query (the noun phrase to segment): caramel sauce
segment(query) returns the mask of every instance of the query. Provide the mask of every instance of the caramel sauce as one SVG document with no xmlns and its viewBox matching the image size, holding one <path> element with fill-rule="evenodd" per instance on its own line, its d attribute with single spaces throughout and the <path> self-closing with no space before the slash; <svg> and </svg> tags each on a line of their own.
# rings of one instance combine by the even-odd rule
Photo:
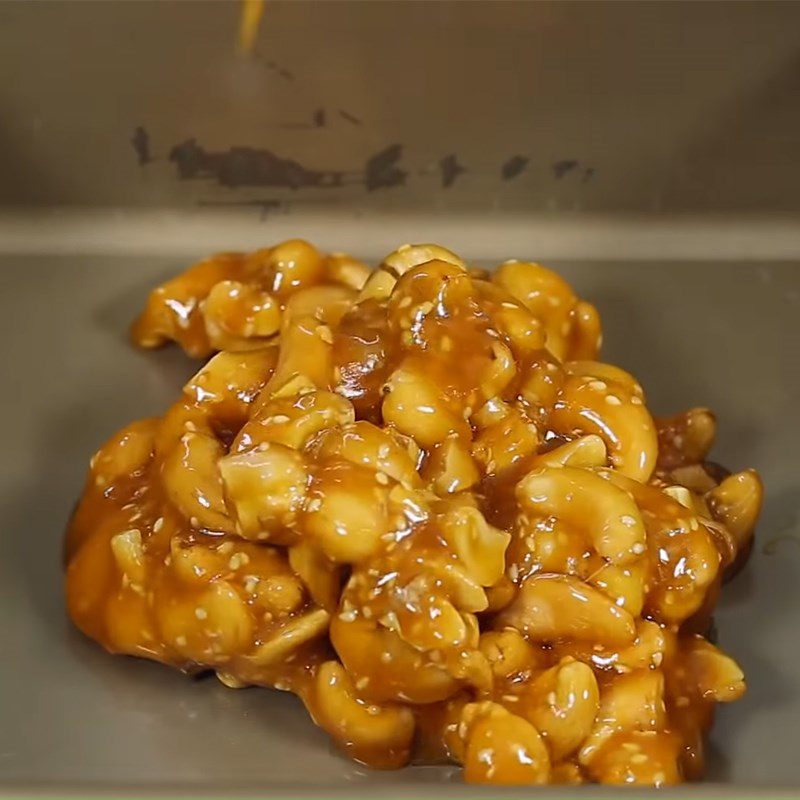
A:
<svg viewBox="0 0 800 800">
<path fill-rule="evenodd" d="M 345 255 L 324 256 L 306 242 L 292 241 L 251 254 L 214 256 L 154 290 L 131 336 L 147 348 L 175 340 L 190 355 L 210 358 L 163 417 L 131 423 L 98 450 L 65 541 L 68 613 L 79 628 L 111 652 L 145 657 L 191 672 L 213 669 L 226 686 L 270 686 L 299 694 L 312 716 L 352 758 L 378 768 L 397 768 L 410 760 L 462 763 L 469 781 L 505 784 L 604 782 L 667 785 L 702 774 L 704 737 L 716 702 L 735 700 L 745 689 L 737 664 L 704 639 L 724 571 L 749 544 L 761 499 L 755 473 L 724 477 L 704 465 L 713 436 L 713 416 L 699 408 L 666 420 L 652 420 L 637 382 L 620 368 L 595 361 L 601 337 L 597 312 L 560 278 L 540 265 L 509 262 L 490 275 L 471 276 L 458 256 L 432 245 L 400 248 L 375 272 Z"/>
</svg>

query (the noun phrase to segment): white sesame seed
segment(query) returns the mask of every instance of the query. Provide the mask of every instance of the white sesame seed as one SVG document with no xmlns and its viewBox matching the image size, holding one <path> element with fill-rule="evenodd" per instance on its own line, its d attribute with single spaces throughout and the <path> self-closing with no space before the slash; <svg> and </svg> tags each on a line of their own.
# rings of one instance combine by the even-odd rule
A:
<svg viewBox="0 0 800 800">
<path fill-rule="evenodd" d="M 200 606 L 196 607 L 194 612 L 197 619 L 200 620 L 205 620 L 208 616 L 207 610 Z"/>
<path fill-rule="evenodd" d="M 181 647 L 185 647 L 187 643 L 187 640 L 185 636 L 181 635 L 176 637 L 175 642 L 177 646 Z"/>
<path fill-rule="evenodd" d="M 229 560 L 228 565 L 231 570 L 236 570 L 249 563 L 250 559 L 246 553 L 242 552 L 236 552 Z"/>
<path fill-rule="evenodd" d="M 556 704 L 556 696 L 555 692 L 550 692 L 547 696 L 547 701 L 550 706 L 555 706 Z"/>
<path fill-rule="evenodd" d="M 646 548 L 644 544 L 640 542 L 636 542 L 631 548 L 631 550 L 634 554 L 639 555 L 645 552 Z"/>
<path fill-rule="evenodd" d="M 369 677 L 365 676 L 360 678 L 355 682 L 355 686 L 357 690 L 362 690 L 368 686 L 370 681 Z"/>
<path fill-rule="evenodd" d="M 355 621 L 357 615 L 355 610 L 347 610 L 349 611 L 344 611 L 339 614 L 339 619 L 345 622 L 349 623 Z"/>
<path fill-rule="evenodd" d="M 155 520 L 152 529 L 153 533 L 157 533 L 162 529 L 164 522 L 164 517 L 160 517 Z"/>
<path fill-rule="evenodd" d="M 331 330 L 327 325 L 321 325 L 316 328 L 316 332 L 321 339 L 328 344 L 333 344 L 333 336 Z"/>
<path fill-rule="evenodd" d="M 607 389 L 607 385 L 604 381 L 598 380 L 592 380 L 587 384 L 590 389 L 598 391 L 604 391 Z"/>
<path fill-rule="evenodd" d="M 378 483 L 382 485 L 389 485 L 389 478 L 384 472 L 378 471 L 375 476 Z"/>
<path fill-rule="evenodd" d="M 383 652 L 382 654 L 381 652 L 380 659 L 381 663 L 386 664 L 390 663 L 392 659 L 391 653 L 387 652 Z"/>
<path fill-rule="evenodd" d="M 617 406 L 621 406 L 622 404 L 620 399 L 616 395 L 610 394 L 605 396 L 605 402 L 610 405 Z"/>
</svg>

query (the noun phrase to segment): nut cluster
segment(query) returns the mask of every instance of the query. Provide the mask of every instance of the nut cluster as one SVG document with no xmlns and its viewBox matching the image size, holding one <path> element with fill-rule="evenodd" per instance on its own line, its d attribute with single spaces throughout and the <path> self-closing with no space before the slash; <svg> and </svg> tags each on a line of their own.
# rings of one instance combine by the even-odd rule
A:
<svg viewBox="0 0 800 800">
<path fill-rule="evenodd" d="M 373 270 L 346 255 L 323 255 L 304 241 L 291 241 L 250 254 L 214 256 L 154 290 L 132 334 L 142 347 L 177 341 L 191 356 L 211 356 L 163 417 L 131 423 L 98 450 L 67 538 L 67 596 L 70 615 L 80 629 L 113 652 L 147 657 L 193 672 L 213 669 L 227 687 L 268 686 L 297 693 L 313 717 L 353 759 L 388 769 L 416 759 L 460 762 L 468 781 L 494 783 L 631 783 L 661 785 L 697 778 L 703 771 L 703 741 L 716 703 L 736 700 L 746 688 L 740 667 L 705 638 L 722 579 L 746 558 L 761 503 L 761 483 L 753 470 L 731 475 L 705 460 L 715 433 L 714 416 L 705 408 L 654 420 L 637 380 L 618 367 L 596 361 L 601 337 L 598 313 L 553 272 L 537 264 L 509 261 L 489 272 L 468 267 L 456 254 L 435 245 L 403 246 Z"/>
</svg>

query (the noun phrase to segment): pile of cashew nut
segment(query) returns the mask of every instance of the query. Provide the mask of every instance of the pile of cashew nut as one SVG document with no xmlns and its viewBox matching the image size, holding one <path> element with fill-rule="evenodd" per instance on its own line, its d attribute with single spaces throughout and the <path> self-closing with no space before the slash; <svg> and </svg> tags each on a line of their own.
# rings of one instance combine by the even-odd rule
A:
<svg viewBox="0 0 800 800">
<path fill-rule="evenodd" d="M 228 687 L 266 686 L 297 693 L 312 717 L 354 760 L 391 769 L 415 760 L 461 763 L 467 781 L 506 784 L 602 782 L 662 785 L 698 778 L 704 769 L 703 743 L 716 703 L 734 701 L 746 690 L 742 670 L 707 638 L 721 583 L 746 560 L 763 493 L 755 471 L 730 474 L 706 459 L 715 435 L 715 417 L 705 408 L 654 420 L 637 381 L 621 368 L 597 361 L 601 338 L 599 313 L 553 271 L 535 263 L 509 261 L 490 271 L 472 267 L 439 245 L 403 245 L 373 270 L 349 256 L 324 254 L 296 239 L 255 253 L 215 255 L 154 290 L 132 332 L 135 343 L 149 348 L 174 340 L 190 355 L 208 359 L 162 417 L 133 422 L 97 451 L 67 538 L 66 592 L 70 616 L 79 628 L 110 651 L 155 659 L 193 674 L 211 670 Z"/>
</svg>

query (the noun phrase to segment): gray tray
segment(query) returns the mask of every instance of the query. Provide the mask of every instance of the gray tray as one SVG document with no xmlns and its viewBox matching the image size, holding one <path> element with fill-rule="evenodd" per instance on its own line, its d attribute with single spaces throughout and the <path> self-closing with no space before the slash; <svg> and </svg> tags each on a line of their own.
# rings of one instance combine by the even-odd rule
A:
<svg viewBox="0 0 800 800">
<path fill-rule="evenodd" d="M 89 456 L 103 439 L 128 420 L 163 410 L 193 367 L 176 349 L 153 353 L 136 352 L 125 341 L 126 328 L 151 285 L 187 263 L 177 256 L 28 255 L 0 256 L 0 351 L 4 368 L 0 407 L 5 424 L 0 461 L 0 630 L 5 632 L 4 657 L 0 663 L 0 792 L 85 793 L 89 792 L 333 794 L 482 794 L 459 783 L 457 771 L 444 768 L 412 768 L 396 772 L 374 772 L 349 762 L 332 749 L 293 697 L 263 689 L 231 691 L 213 680 L 191 680 L 152 663 L 107 655 L 71 628 L 63 610 L 60 544 L 64 524 L 80 490 Z M 767 499 L 753 557 L 744 572 L 725 590 L 717 618 L 721 642 L 743 665 L 750 689 L 742 701 L 721 709 L 713 735 L 709 782 L 691 789 L 695 793 L 772 792 L 800 787 L 800 760 L 796 755 L 796 732 L 800 714 L 799 538 L 798 534 L 800 365 L 797 322 L 800 311 L 800 262 L 609 262 L 585 260 L 554 264 L 601 310 L 606 334 L 604 357 L 639 376 L 657 413 L 704 403 L 719 412 L 720 439 L 713 456 L 731 467 L 757 466 L 766 482 Z M 394 246 L 373 231 L 365 258 Z M 268 238 L 304 233 L 301 227 L 271 225 Z M 497 241 L 497 260 L 512 255 Z"/>
<path fill-rule="evenodd" d="M 193 681 L 153 664 L 108 656 L 70 628 L 63 609 L 60 540 L 91 454 L 104 438 L 133 418 L 164 410 L 193 366 L 176 350 L 144 354 L 128 347 L 124 331 L 153 284 L 200 256 L 225 248 L 250 249 L 296 235 L 373 260 L 407 240 L 440 242 L 475 261 L 527 256 L 558 266 L 603 313 L 606 357 L 638 375 L 656 412 L 707 404 L 720 415 L 716 460 L 735 468 L 756 466 L 766 482 L 766 503 L 752 560 L 724 595 L 717 619 L 722 644 L 744 665 L 750 688 L 743 701 L 719 710 L 707 783 L 659 795 L 800 795 L 800 520 L 800 338 L 800 121 L 799 2 L 633 3 L 433 2 L 269 1 L 253 58 L 242 59 L 234 52 L 239 3 L 43 0 L 35 3 L 0 2 L 0 366 L 0 600 L 0 794 L 255 794 L 531 796 L 530 790 L 502 792 L 464 786 L 452 769 L 370 772 L 339 756 L 292 697 L 264 690 L 230 691 L 214 681 Z M 342 185 L 289 186 L 256 168 L 271 155 L 329 174 L 342 171 Z M 213 168 L 191 172 L 199 148 L 215 157 Z M 385 160 L 381 189 L 367 185 L 378 155 Z M 620 796 L 617 791 L 581 786 L 579 796 Z M 448 183 L 444 172 L 455 164 L 466 168 Z"/>
</svg>

